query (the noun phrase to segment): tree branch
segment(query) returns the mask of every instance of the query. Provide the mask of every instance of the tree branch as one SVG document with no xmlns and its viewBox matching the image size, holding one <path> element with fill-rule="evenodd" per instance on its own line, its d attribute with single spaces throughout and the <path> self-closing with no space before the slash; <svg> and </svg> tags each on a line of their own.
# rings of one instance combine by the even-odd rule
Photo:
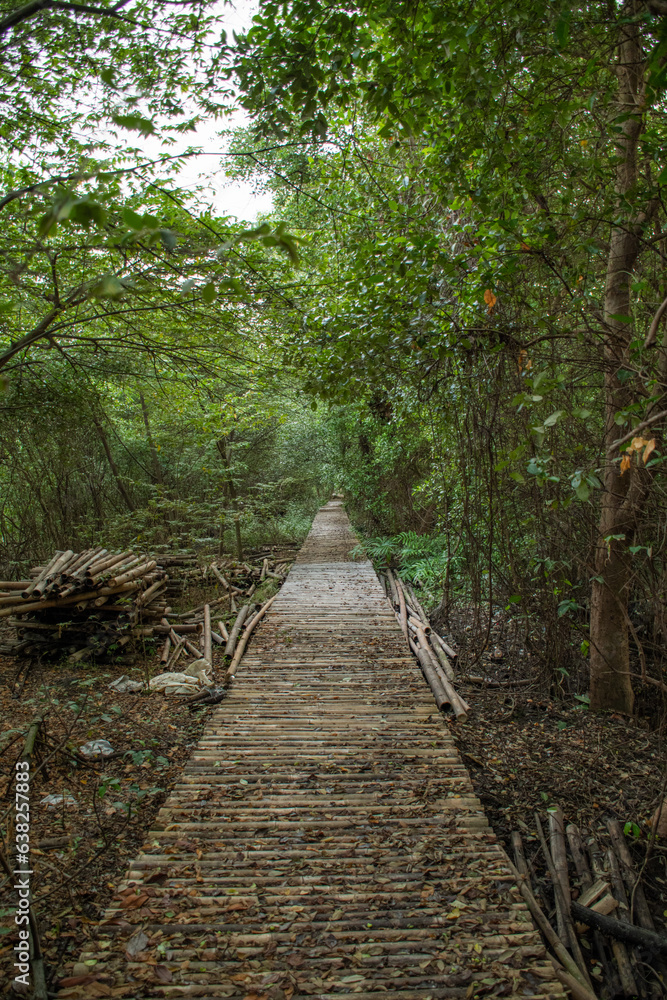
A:
<svg viewBox="0 0 667 1000">
<path fill-rule="evenodd" d="M 45 10 L 54 9 L 89 14 L 97 16 L 113 18 L 139 27 L 139 23 L 118 13 L 117 8 L 128 1 L 124 0 L 112 9 L 56 0 L 31 0 L 33 1 L 19 8 L 0 21 L 0 37 L 5 34 L 12 28 L 33 17 Z"/>
<path fill-rule="evenodd" d="M 622 437 L 614 441 L 608 449 L 608 453 L 615 450 L 627 441 L 636 436 L 642 430 L 667 417 L 667 410 L 663 410 L 644 421 L 638 425 Z"/>
</svg>

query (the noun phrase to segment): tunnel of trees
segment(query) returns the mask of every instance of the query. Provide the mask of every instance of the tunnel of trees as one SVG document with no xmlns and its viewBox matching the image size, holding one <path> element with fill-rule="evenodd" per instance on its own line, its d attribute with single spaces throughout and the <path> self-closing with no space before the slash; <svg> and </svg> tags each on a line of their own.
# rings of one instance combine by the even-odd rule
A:
<svg viewBox="0 0 667 1000">
<path fill-rule="evenodd" d="M 642 813 L 664 799 L 664 726 L 667 686 L 667 506 L 663 465 L 667 411 L 667 1 L 427 0 L 288 0 L 238 6 L 244 27 L 231 30 L 228 5 L 210 0 L 0 1 L 0 578 L 18 581 L 56 550 L 119 549 L 232 553 L 303 542 L 317 508 L 339 493 L 374 566 L 400 574 L 459 652 L 459 668 L 528 684 L 532 700 L 663 734 Z M 247 220 L 216 210 L 216 193 L 231 183 L 271 197 L 273 208 Z"/>
<path fill-rule="evenodd" d="M 248 530 L 272 517 L 307 518 L 314 500 L 334 487 L 344 490 L 359 524 L 374 536 L 406 535 L 408 551 L 439 538 L 422 574 L 444 613 L 460 597 L 481 607 L 510 602 L 541 647 L 544 671 L 590 672 L 591 706 L 633 712 L 633 687 L 664 689 L 665 510 L 662 473 L 667 361 L 664 271 L 665 5 L 657 1 L 620 4 L 371 4 L 265 3 L 241 36 L 224 32 L 224 7 L 204 3 L 4 4 L 2 22 L 2 350 L 0 559 L 12 571 L 63 542 L 216 534 L 220 510 L 242 509 Z M 252 226 L 212 214 L 203 191 L 180 184 L 179 168 L 201 152 L 218 157 L 214 177 L 247 180 L 273 193 L 274 211 Z M 203 121 L 227 131 L 227 145 L 199 146 L 181 140 Z M 226 117 L 239 104 L 250 122 L 229 132 Z"/>
</svg>

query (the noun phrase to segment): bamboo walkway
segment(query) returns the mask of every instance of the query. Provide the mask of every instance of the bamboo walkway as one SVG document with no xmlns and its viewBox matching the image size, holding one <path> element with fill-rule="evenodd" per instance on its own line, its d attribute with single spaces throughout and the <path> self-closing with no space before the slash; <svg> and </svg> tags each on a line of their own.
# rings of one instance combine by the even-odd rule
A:
<svg viewBox="0 0 667 1000">
<path fill-rule="evenodd" d="M 359 1000 L 418 1000 L 496 996 L 547 998 L 563 997 L 550 965 L 449 734 L 413 657 L 406 654 L 403 638 L 370 563 L 350 561 L 349 552 L 356 541 L 340 502 L 323 506 L 284 586 L 240 666 L 228 699 L 214 712 L 200 742 L 84 954 L 114 996 L 232 998 L 236 1000 L 335 1000 L 352 994 Z"/>
</svg>

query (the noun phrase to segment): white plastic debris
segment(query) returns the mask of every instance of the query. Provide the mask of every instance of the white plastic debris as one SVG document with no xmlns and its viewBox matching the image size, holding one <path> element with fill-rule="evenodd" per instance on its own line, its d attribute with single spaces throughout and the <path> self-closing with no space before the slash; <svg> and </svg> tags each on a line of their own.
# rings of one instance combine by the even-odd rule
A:
<svg viewBox="0 0 667 1000">
<path fill-rule="evenodd" d="M 42 799 L 40 803 L 48 808 L 56 808 L 63 805 L 72 807 L 76 807 L 78 804 L 75 798 L 68 794 L 49 794 Z"/>
<path fill-rule="evenodd" d="M 189 694 L 196 693 L 200 685 L 198 678 L 190 676 L 184 673 L 176 672 L 167 672 L 155 676 L 150 680 L 149 685 L 152 690 L 163 691 L 165 695 L 170 694 Z"/>
<path fill-rule="evenodd" d="M 184 673 L 189 676 L 198 678 L 202 686 L 208 687 L 213 685 L 212 668 L 210 663 L 205 658 L 201 658 L 192 662 L 185 668 Z"/>
<path fill-rule="evenodd" d="M 87 742 L 79 748 L 80 753 L 85 757 L 91 758 L 100 757 L 108 757 L 114 753 L 113 747 L 106 739 L 98 739 Z"/>
<path fill-rule="evenodd" d="M 127 675 L 122 675 L 108 685 L 109 689 L 117 691 L 119 693 L 132 693 L 144 690 L 145 685 L 141 682 L 130 679 Z"/>
<path fill-rule="evenodd" d="M 157 675 L 150 680 L 149 685 L 152 690 L 163 691 L 166 695 L 177 694 L 192 694 L 197 692 L 200 688 L 212 686 L 213 681 L 203 668 L 199 665 L 204 664 L 208 667 L 207 660 L 195 661 L 187 668 L 188 672 L 168 672 Z M 189 673 L 191 668 L 199 666 L 194 674 Z"/>
</svg>

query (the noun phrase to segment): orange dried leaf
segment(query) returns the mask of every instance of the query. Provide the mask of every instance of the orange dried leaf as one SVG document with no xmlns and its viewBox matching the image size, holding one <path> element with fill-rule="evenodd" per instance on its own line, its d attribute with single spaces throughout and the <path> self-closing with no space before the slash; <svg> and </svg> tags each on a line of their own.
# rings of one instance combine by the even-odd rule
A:
<svg viewBox="0 0 667 1000">
<path fill-rule="evenodd" d="M 646 444 L 643 454 L 642 458 L 645 465 L 656 446 L 656 442 L 655 439 L 650 439 Z"/>
<path fill-rule="evenodd" d="M 484 300 L 488 307 L 489 312 L 491 312 L 497 302 L 497 298 L 493 292 L 488 288 L 484 293 Z"/>
<path fill-rule="evenodd" d="M 631 454 L 627 453 L 623 455 L 620 465 L 620 470 L 622 475 L 630 468 L 631 464 Z"/>
</svg>

